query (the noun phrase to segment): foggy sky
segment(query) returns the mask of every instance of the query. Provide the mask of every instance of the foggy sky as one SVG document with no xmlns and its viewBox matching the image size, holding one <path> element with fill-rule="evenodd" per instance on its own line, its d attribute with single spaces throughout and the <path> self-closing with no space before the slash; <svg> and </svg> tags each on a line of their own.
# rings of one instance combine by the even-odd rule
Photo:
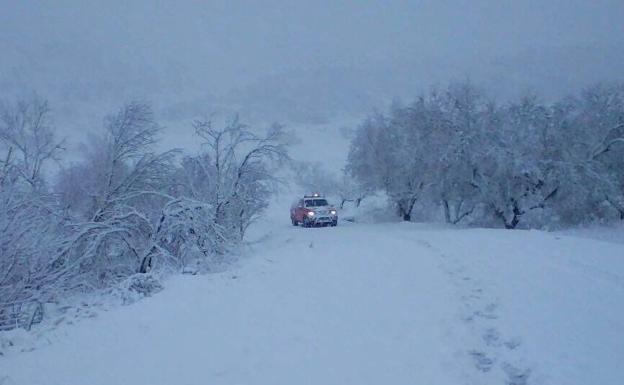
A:
<svg viewBox="0 0 624 385">
<path fill-rule="evenodd" d="M 508 63 L 551 50 L 573 50 L 584 59 L 584 73 L 606 73 L 624 63 L 611 63 L 622 58 L 619 51 L 624 45 L 624 1 L 557 0 L 387 1 L 113 1 L 24 1 L 0 0 L 0 83 L 5 89 L 27 87 L 58 96 L 81 95 L 98 98 L 90 88 L 124 90 L 124 96 L 159 94 L 181 95 L 187 93 L 221 95 L 250 86 L 273 76 L 319 69 L 345 68 L 362 71 L 363 87 L 378 74 L 397 70 L 422 80 L 424 85 L 434 73 L 437 81 L 459 75 L 472 76 L 480 67 L 494 63 Z M 575 81 L 574 66 L 564 56 L 553 60 L 567 62 L 565 71 L 571 71 L 561 82 Z M 402 82 L 387 78 L 383 83 L 392 84 L 398 96 L 413 91 L 399 88 Z"/>
</svg>

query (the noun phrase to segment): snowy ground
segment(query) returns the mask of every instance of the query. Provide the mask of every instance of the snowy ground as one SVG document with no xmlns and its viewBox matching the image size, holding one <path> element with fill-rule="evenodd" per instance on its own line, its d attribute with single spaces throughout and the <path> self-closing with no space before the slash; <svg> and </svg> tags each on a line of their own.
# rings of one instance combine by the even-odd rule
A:
<svg viewBox="0 0 624 385">
<path fill-rule="evenodd" d="M 130 306 L 116 308 L 72 325 L 63 325 L 33 352 L 12 354 L 0 359 L 0 385 L 165 384 L 601 384 L 622 384 L 624 380 L 620 367 L 624 359 L 624 245 L 534 231 L 462 230 L 418 224 L 344 224 L 336 228 L 314 229 L 294 228 L 275 214 L 257 228 L 271 229 L 238 266 L 224 273 L 201 276 L 178 276 L 167 281 L 165 291 Z"/>
</svg>

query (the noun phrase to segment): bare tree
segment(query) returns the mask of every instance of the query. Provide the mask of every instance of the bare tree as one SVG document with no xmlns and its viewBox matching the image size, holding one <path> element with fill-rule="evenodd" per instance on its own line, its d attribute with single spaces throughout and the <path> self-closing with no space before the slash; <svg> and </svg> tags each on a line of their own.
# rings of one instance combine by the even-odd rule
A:
<svg viewBox="0 0 624 385">
<path fill-rule="evenodd" d="M 345 170 L 342 170 L 341 176 L 339 177 L 337 190 L 337 194 L 340 199 L 340 208 L 343 209 L 346 202 L 353 202 L 357 208 L 359 207 L 363 200 L 373 192 L 364 186 Z"/>
<path fill-rule="evenodd" d="M 0 184 L 5 178 L 10 168 L 21 179 L 33 188 L 40 188 L 44 180 L 41 175 L 43 167 L 50 161 L 57 160 L 63 150 L 63 141 L 56 141 L 50 119 L 50 110 L 46 101 L 35 97 L 31 100 L 18 102 L 13 106 L 5 106 L 0 109 L 0 139 L 6 152 L 2 165 L 2 174 L 0 174 Z"/>
<path fill-rule="evenodd" d="M 195 132 L 202 141 L 202 153 L 198 156 L 187 158 L 185 162 L 188 177 L 186 184 L 191 197 L 214 205 L 214 217 L 217 224 L 227 229 L 234 229 L 241 240 L 248 226 L 268 204 L 268 197 L 278 179 L 275 175 L 273 166 L 278 165 L 288 158 L 286 150 L 286 137 L 282 127 L 276 124 L 271 126 L 264 135 L 257 134 L 244 125 L 236 117 L 222 128 L 217 128 L 209 121 L 198 121 L 194 123 Z M 195 178 L 199 174 L 202 178 Z M 203 181 L 204 185 L 198 187 Z"/>
<path fill-rule="evenodd" d="M 305 162 L 292 162 L 291 166 L 294 174 L 294 178 L 295 183 L 308 193 L 315 192 L 321 192 L 326 195 L 331 196 L 338 194 L 339 182 L 338 178 L 335 174 L 324 167 L 321 163 Z"/>
</svg>

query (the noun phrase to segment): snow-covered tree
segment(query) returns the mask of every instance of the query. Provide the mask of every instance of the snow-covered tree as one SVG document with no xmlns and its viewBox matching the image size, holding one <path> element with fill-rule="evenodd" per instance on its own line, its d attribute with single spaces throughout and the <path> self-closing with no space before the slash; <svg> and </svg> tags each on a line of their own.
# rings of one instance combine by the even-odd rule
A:
<svg viewBox="0 0 624 385">
<path fill-rule="evenodd" d="M 474 173 L 480 162 L 479 156 L 487 148 L 483 146 L 486 131 L 485 118 L 492 109 L 487 100 L 479 89 L 470 83 L 457 83 L 449 86 L 447 90 L 443 91 L 434 90 L 428 98 L 420 103 L 426 103 L 426 107 L 429 111 L 429 124 L 435 133 L 435 139 L 432 143 L 430 154 L 430 162 L 434 181 L 431 192 L 433 200 L 441 204 L 446 222 L 456 224 L 468 217 L 473 213 L 479 203 L 478 192 L 473 183 Z"/>
<path fill-rule="evenodd" d="M 216 223 L 242 239 L 247 228 L 268 205 L 268 199 L 278 180 L 275 173 L 275 167 L 288 158 L 286 148 L 286 136 L 282 127 L 276 124 L 270 126 L 264 134 L 258 134 L 242 123 L 236 117 L 223 127 L 217 128 L 209 121 L 196 121 L 194 125 L 195 131 L 202 142 L 202 150 L 199 155 L 185 158 L 183 165 L 185 180 L 184 187 L 189 197 L 212 204 Z"/>
<path fill-rule="evenodd" d="M 24 301 L 46 299 L 53 295 L 53 283 L 48 276 L 52 271 L 51 264 L 52 255 L 61 242 L 59 227 L 60 222 L 59 209 L 54 198 L 47 190 L 43 171 L 50 162 L 58 159 L 62 150 L 61 141 L 57 140 L 50 119 L 50 112 L 45 101 L 34 98 L 14 105 L 6 104 L 1 107 L 0 114 L 0 327 L 15 307 Z"/>
<path fill-rule="evenodd" d="M 420 117 L 422 112 L 418 109 L 405 109 L 395 104 L 390 117 L 379 114 L 371 116 L 359 127 L 351 144 L 347 170 L 365 189 L 384 190 L 397 210 L 398 215 L 408 222 L 411 218 L 413 209 L 430 180 L 430 169 L 427 165 L 428 159 L 426 149 L 431 132 L 424 126 Z"/>
<path fill-rule="evenodd" d="M 624 191 L 623 187 L 624 145 L 624 85 L 610 87 L 598 85 L 587 89 L 583 92 L 579 101 L 578 113 L 575 124 L 573 124 L 575 135 L 582 145 L 572 147 L 576 150 L 573 156 L 580 160 L 586 158 L 584 170 L 591 177 L 597 179 L 597 185 L 606 202 L 618 211 L 620 218 L 624 220 Z"/>
<path fill-rule="evenodd" d="M 2 181 L 7 174 L 8 168 L 23 182 L 28 184 L 35 189 L 42 189 L 46 179 L 41 175 L 45 165 L 51 161 L 56 161 L 63 150 L 63 142 L 56 139 L 52 125 L 49 106 L 47 102 L 37 97 L 33 97 L 32 99 L 18 102 L 14 105 L 8 105 L 0 106 L 0 149 L 6 154 L 0 164 L 3 170 Z"/>
<path fill-rule="evenodd" d="M 257 134 L 234 119 L 223 128 L 213 128 L 209 122 L 196 122 L 195 129 L 204 146 L 199 154 L 182 156 L 180 151 L 156 152 L 155 145 L 161 130 L 149 105 L 135 102 L 127 104 L 105 119 L 102 132 L 91 137 L 82 159 L 61 169 L 54 181 L 54 192 L 49 191 L 49 183 L 46 178 L 47 164 L 58 159 L 64 146 L 55 137 L 47 104 L 38 99 L 11 105 L 2 105 L 0 111 L 0 327 L 23 301 L 51 301 L 65 293 L 106 288 L 132 277 L 133 282 L 149 276 L 138 275 L 154 268 L 178 270 L 191 264 L 208 271 L 241 242 L 248 226 L 265 208 L 277 182 L 276 169 L 286 157 L 286 136 L 280 125 L 273 125 L 263 134 Z"/>
<path fill-rule="evenodd" d="M 346 202 L 353 202 L 358 208 L 362 201 L 371 191 L 364 186 L 344 169 L 337 173 L 332 172 L 326 168 L 321 163 L 303 162 L 293 162 L 292 166 L 294 175 L 294 179 L 298 186 L 308 193 L 319 192 L 327 196 L 333 196 L 338 199 L 340 208 L 343 209 Z"/>
<path fill-rule="evenodd" d="M 620 218 L 624 219 L 624 191 L 622 187 L 622 168 L 624 164 L 624 87 L 620 85 L 608 86 L 598 85 L 586 89 L 579 96 L 567 98 L 552 106 L 553 128 L 557 136 L 549 142 L 553 151 L 547 155 L 553 163 L 559 178 L 561 193 L 554 204 L 563 222 L 569 224 L 608 218 L 614 210 Z"/>
<path fill-rule="evenodd" d="M 447 222 L 456 223 L 469 218 L 484 221 L 483 215 L 490 216 L 508 229 L 524 226 L 562 225 L 609 218 L 614 212 L 624 219 L 623 177 L 624 155 L 624 94 L 622 86 L 598 86 L 587 89 L 579 97 L 569 97 L 551 105 L 540 102 L 536 96 L 528 95 L 503 105 L 497 105 L 485 97 L 483 92 L 469 82 L 452 84 L 444 91 L 434 90 L 406 107 L 394 105 L 386 115 L 376 114 L 366 119 L 356 131 L 349 156 L 348 170 L 359 182 L 368 187 L 385 191 L 405 219 L 409 219 L 414 202 L 423 196 L 440 204 Z"/>
<path fill-rule="evenodd" d="M 559 181 L 554 178 L 555 173 L 551 160 L 546 157 L 549 143 L 544 143 L 548 128 L 548 120 L 545 110 L 531 97 L 525 97 L 518 103 L 513 103 L 503 108 L 491 109 L 485 124 L 487 136 L 482 137 L 482 144 L 486 150 L 480 152 L 478 164 L 474 171 L 473 185 L 479 190 L 481 199 L 506 228 L 516 228 L 524 215 L 531 211 L 545 208 L 547 202 L 555 197 L 559 190 Z"/>
<path fill-rule="evenodd" d="M 292 162 L 291 165 L 295 183 L 303 189 L 306 193 L 318 192 L 328 196 L 339 195 L 339 178 L 337 175 L 326 168 L 320 162 Z"/>
<path fill-rule="evenodd" d="M 70 167 L 61 173 L 57 188 L 70 219 L 68 225 L 69 241 L 55 262 L 65 269 L 65 274 L 79 281 L 76 285 L 88 287 L 101 287 L 124 278 L 140 270 L 147 255 L 153 251 L 153 235 L 158 206 L 169 197 L 164 194 L 172 171 L 175 152 L 155 153 L 153 147 L 160 129 L 154 120 L 152 110 L 148 105 L 140 103 L 125 104 L 117 113 L 107 117 L 104 126 L 104 134 L 97 136 L 92 140 L 85 160 Z"/>
</svg>

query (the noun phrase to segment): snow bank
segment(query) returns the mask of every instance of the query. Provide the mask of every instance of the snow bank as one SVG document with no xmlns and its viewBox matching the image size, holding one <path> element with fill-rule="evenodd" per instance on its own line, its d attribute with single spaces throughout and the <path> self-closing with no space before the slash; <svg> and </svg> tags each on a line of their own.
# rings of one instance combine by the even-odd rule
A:
<svg viewBox="0 0 624 385">
<path fill-rule="evenodd" d="M 610 225 L 591 225 L 559 231 L 557 233 L 565 235 L 599 240 L 620 243 L 624 243 L 624 222 Z"/>
</svg>

